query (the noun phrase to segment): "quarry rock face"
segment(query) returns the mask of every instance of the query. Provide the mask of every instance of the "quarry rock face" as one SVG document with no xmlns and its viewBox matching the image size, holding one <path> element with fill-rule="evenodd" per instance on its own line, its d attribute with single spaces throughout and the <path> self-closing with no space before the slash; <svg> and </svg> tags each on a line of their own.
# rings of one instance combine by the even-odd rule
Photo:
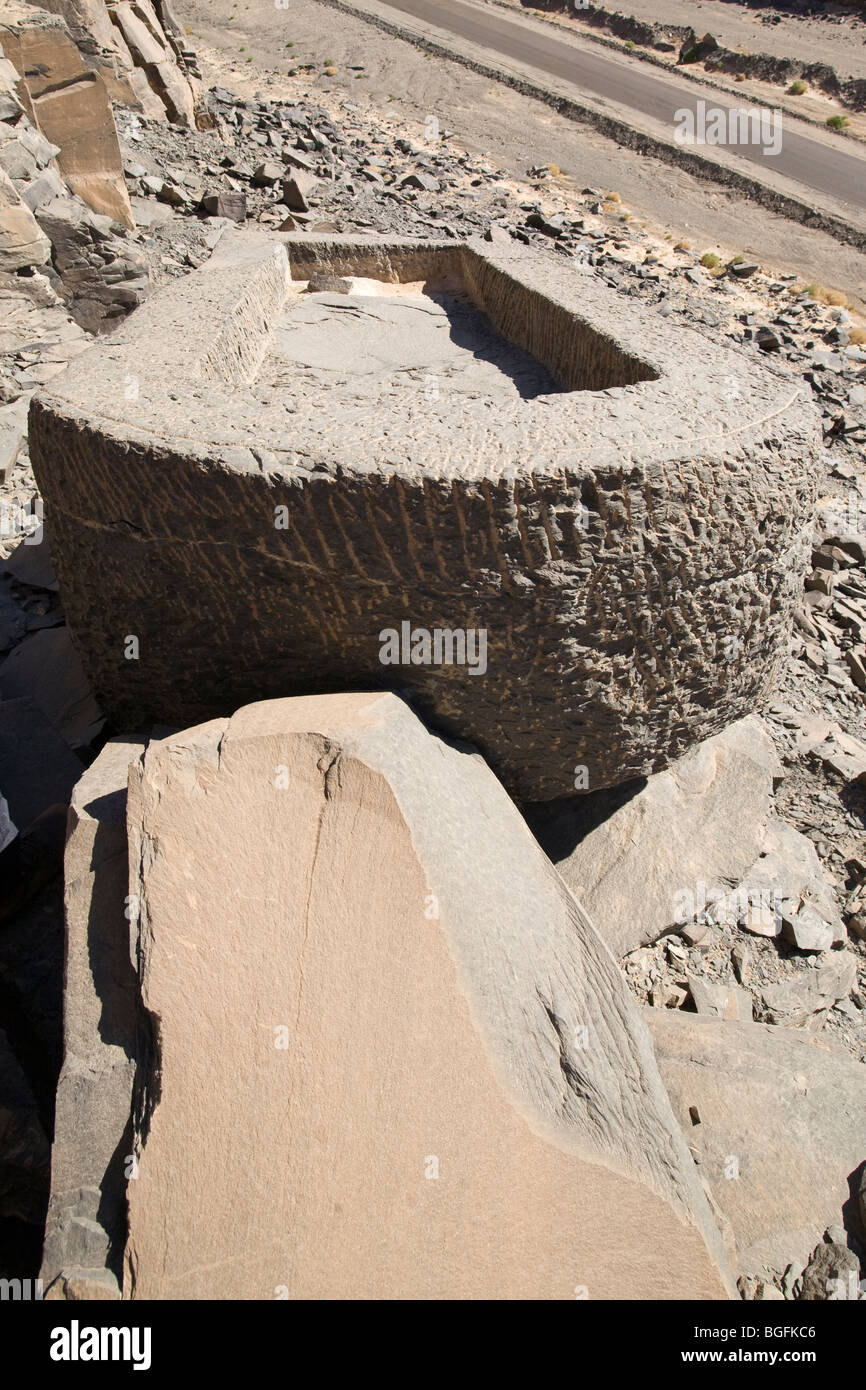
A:
<svg viewBox="0 0 866 1390">
<path fill-rule="evenodd" d="M 186 51 L 182 28 L 174 17 L 166 0 L 110 0 L 46 0 L 41 8 L 61 17 L 89 67 L 98 73 L 113 100 L 139 109 L 151 119 L 166 120 L 191 128 L 195 126 L 198 83 L 185 56 Z"/>
<path fill-rule="evenodd" d="M 481 758 L 431 735 L 398 697 L 374 692 L 264 702 L 152 744 L 129 774 L 130 894 L 140 905 L 140 989 L 153 1043 L 136 1114 L 137 1177 L 130 1184 L 124 1298 L 200 1298 L 722 1298 L 731 1287 L 720 1238 L 654 1064 L 649 1036 L 614 961 Z"/>
<path fill-rule="evenodd" d="M 0 19 L 0 40 L 4 53 L 19 75 L 18 93 L 27 114 L 39 131 L 58 148 L 57 164 L 69 186 L 94 211 L 108 216 L 131 230 L 135 226 L 123 172 L 116 127 L 108 92 L 100 74 L 88 68 L 61 17 L 15 3 Z"/>
<path fill-rule="evenodd" d="M 644 776 L 751 710 L 772 684 L 787 643 L 792 608 L 806 562 L 819 444 L 818 415 L 797 379 L 669 323 L 569 267 L 523 251 L 487 244 L 251 234 L 226 240 L 207 266 L 155 296 L 106 342 L 79 358 L 31 406 L 31 453 L 51 524 L 65 609 L 97 693 L 118 727 L 181 726 L 224 715 L 255 698 L 373 687 L 405 690 L 428 723 L 475 742 L 514 797 L 543 801 Z"/>
</svg>

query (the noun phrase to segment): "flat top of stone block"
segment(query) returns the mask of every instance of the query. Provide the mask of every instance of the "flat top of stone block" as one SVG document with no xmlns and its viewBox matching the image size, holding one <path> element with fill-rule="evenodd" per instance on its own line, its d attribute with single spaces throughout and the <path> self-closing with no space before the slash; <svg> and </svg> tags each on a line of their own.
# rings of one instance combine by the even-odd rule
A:
<svg viewBox="0 0 866 1390">
<path fill-rule="evenodd" d="M 393 473 L 464 479 L 586 471 L 722 452 L 739 453 L 754 435 L 784 437 L 814 433 L 816 416 L 806 388 L 791 374 L 673 324 L 603 285 L 589 273 L 524 249 L 494 248 L 481 241 L 445 242 L 239 232 L 229 237 L 205 267 L 152 297 L 119 331 L 77 359 L 38 399 L 44 406 L 130 443 L 181 447 L 185 455 L 252 473 Z M 359 294 L 315 290 L 318 275 L 346 282 Z"/>
</svg>

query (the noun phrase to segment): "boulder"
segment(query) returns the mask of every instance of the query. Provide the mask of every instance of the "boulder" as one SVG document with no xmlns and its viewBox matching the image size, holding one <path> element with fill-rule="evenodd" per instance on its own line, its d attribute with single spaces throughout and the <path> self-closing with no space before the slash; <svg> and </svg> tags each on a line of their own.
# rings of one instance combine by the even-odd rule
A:
<svg viewBox="0 0 866 1390">
<path fill-rule="evenodd" d="M 860 1261 L 854 1252 L 845 1244 L 826 1240 L 815 1247 L 803 1276 L 800 1297 L 801 1301 L 835 1301 L 860 1300 L 862 1288 L 866 1294 L 866 1282 L 861 1286 L 860 1275 Z"/>
<path fill-rule="evenodd" d="M 314 175 L 307 173 L 300 169 L 296 169 L 292 176 L 282 180 L 282 200 L 289 209 L 296 212 L 305 212 L 309 211 L 311 197 L 319 181 Z"/>
<path fill-rule="evenodd" d="M 51 240 L 53 264 L 59 275 L 69 312 L 86 331 L 100 333 L 111 329 L 139 303 L 149 287 L 149 274 L 145 254 L 137 247 L 118 235 L 111 219 L 94 212 L 79 198 L 59 197 L 38 208 L 36 220 Z M 124 380 L 123 389 L 127 389 L 129 382 Z"/>
<path fill-rule="evenodd" d="M 752 1021 L 752 997 L 748 991 L 730 983 L 688 975 L 688 987 L 696 1012 L 701 1015 L 745 1021 Z"/>
<path fill-rule="evenodd" d="M 149 85 L 156 93 L 173 122 L 194 129 L 196 123 L 194 93 L 187 75 L 180 70 L 174 51 L 156 13 L 147 0 L 123 0 L 112 5 L 111 18 L 119 30 L 136 66 L 144 71 Z"/>
<path fill-rule="evenodd" d="M 135 932 L 135 913 L 129 911 L 126 823 L 126 791 L 129 763 L 138 757 L 143 743 L 112 739 L 76 785 L 73 796 L 65 861 L 66 957 L 64 1015 L 64 1059 L 57 1090 L 50 1198 L 41 1276 L 47 1289 L 59 1297 L 67 1279 L 73 1280 L 67 1298 L 82 1297 L 82 1270 L 93 1276 L 90 1297 L 119 1297 L 118 1277 L 125 1238 L 126 1182 L 132 1170 L 131 1109 L 137 1050 L 137 985 L 132 942 Z"/>
<path fill-rule="evenodd" d="M 620 957 L 658 938 L 664 932 L 692 920 L 700 906 L 726 896 L 743 880 L 763 848 L 775 776 L 782 770 L 771 737 L 759 718 L 750 715 L 692 750 L 668 769 L 651 777 L 629 795 L 630 788 L 528 812 L 529 823 L 570 888 L 583 904 L 615 955 Z"/>
<path fill-rule="evenodd" d="M 228 191 L 206 194 L 202 200 L 202 208 L 208 215 L 227 218 L 238 223 L 242 223 L 246 220 L 247 212 L 247 202 L 246 197 L 243 193 Z"/>
<path fill-rule="evenodd" d="M 745 876 L 745 881 L 752 896 L 773 906 L 784 936 L 801 950 L 825 950 L 846 940 L 845 930 L 832 888 L 825 876 L 814 845 L 807 837 L 774 816 L 768 824 L 762 852 Z"/>
<path fill-rule="evenodd" d="M 828 1225 L 845 1221 L 852 1227 L 849 1179 L 866 1157 L 866 1069 L 821 1039 L 769 1025 L 700 1017 L 662 1009 L 648 1009 L 644 1012 L 652 1034 L 659 1068 L 683 1131 L 701 1159 L 700 1172 L 708 1179 L 716 1202 L 730 1223 L 736 1243 L 739 1274 L 779 1279 L 791 1263 L 803 1266 Z"/>
<path fill-rule="evenodd" d="M 40 176 L 32 181 L 22 192 L 22 199 L 30 209 L 34 211 L 57 198 L 64 196 L 67 190 L 61 176 L 55 168 L 49 167 L 44 170 Z"/>
<path fill-rule="evenodd" d="M 168 55 L 167 44 L 164 38 L 159 36 L 148 22 L 148 17 L 142 13 L 141 6 L 123 0 L 112 5 L 112 19 L 122 34 L 127 46 L 138 65 L 145 68 L 165 61 Z"/>
<path fill-rule="evenodd" d="M 140 901 L 141 996 L 154 1049 L 140 1078 L 146 1099 L 136 1130 L 137 1179 L 130 1184 L 125 1298 L 449 1299 L 720 1298 L 732 1289 L 717 1229 L 654 1065 L 646 1028 L 613 960 L 480 756 L 430 734 L 398 697 L 375 693 L 273 700 L 151 744 L 129 776 L 130 887 Z"/>
<path fill-rule="evenodd" d="M 857 982 L 857 958 L 848 950 L 832 952 L 821 964 L 800 972 L 786 980 L 764 987 L 760 995 L 770 1022 L 791 1027 L 804 1027 L 814 1031 L 820 1028 L 825 1014 L 837 1001 L 847 999 Z"/>
</svg>

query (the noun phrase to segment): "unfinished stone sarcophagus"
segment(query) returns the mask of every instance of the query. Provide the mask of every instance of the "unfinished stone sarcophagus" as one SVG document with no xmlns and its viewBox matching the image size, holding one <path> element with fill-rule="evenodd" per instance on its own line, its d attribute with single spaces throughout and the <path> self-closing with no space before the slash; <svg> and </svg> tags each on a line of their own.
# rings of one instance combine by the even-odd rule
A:
<svg viewBox="0 0 866 1390">
<path fill-rule="evenodd" d="M 805 556 L 820 439 L 818 415 L 795 378 L 669 323 L 553 258 L 485 244 L 237 234 L 204 268 L 149 300 L 116 335 L 79 359 L 31 405 L 32 460 L 46 503 L 67 614 L 98 694 L 119 725 L 190 724 L 269 696 L 376 687 L 404 689 L 427 720 L 478 745 L 513 795 L 526 800 L 573 793 L 578 764 L 591 790 L 649 772 L 752 709 L 772 682 L 783 653 Z"/>
</svg>

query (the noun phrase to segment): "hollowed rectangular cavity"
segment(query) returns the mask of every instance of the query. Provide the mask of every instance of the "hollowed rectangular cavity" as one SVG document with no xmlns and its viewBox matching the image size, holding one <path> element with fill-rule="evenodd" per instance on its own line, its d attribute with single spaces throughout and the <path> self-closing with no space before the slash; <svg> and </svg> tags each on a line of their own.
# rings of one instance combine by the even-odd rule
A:
<svg viewBox="0 0 866 1390">
<path fill-rule="evenodd" d="M 624 350 L 616 340 L 552 298 L 466 248 L 392 248 L 304 244 L 299 242 L 289 246 L 291 276 L 312 288 L 312 299 L 329 298 L 332 312 L 319 316 L 321 352 L 315 350 L 311 333 L 299 334 L 306 313 L 310 331 L 318 314 L 299 309 L 301 295 L 288 303 L 268 357 L 293 361 L 290 339 L 313 360 L 328 354 L 327 339 L 340 312 L 338 296 L 346 287 L 326 288 L 338 281 L 349 282 L 350 294 L 342 301 L 347 318 L 359 311 L 356 323 L 362 324 L 365 307 L 374 317 L 365 327 L 374 331 L 375 316 L 381 316 L 381 336 L 398 332 L 399 320 L 405 324 L 404 372 L 439 377 L 435 362 L 441 362 L 449 388 L 495 393 L 517 390 L 524 398 L 555 392 L 611 389 L 657 379 L 658 373 L 646 362 Z M 345 360 L 350 364 L 363 356 L 362 332 Z M 413 317 L 408 304 L 413 295 L 419 302 L 413 333 L 408 330 Z M 333 333 L 333 345 L 349 340 L 346 332 Z M 392 324 L 385 303 L 391 303 L 396 322 Z M 421 310 L 439 308 L 424 321 Z M 451 352 L 440 353 L 447 334 Z"/>
</svg>

